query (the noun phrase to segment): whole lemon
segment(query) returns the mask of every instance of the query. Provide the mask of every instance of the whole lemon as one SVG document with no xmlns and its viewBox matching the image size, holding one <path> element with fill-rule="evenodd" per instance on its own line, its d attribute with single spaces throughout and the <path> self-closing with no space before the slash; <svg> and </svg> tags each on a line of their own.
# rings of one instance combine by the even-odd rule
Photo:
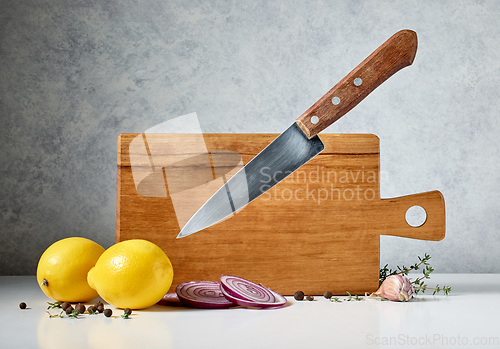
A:
<svg viewBox="0 0 500 349">
<path fill-rule="evenodd" d="M 141 309 L 156 304 L 168 291 L 171 285 L 173 277 L 173 269 L 170 260 L 160 247 L 151 242 L 140 239 L 133 239 L 121 242 L 112 246 L 103 253 L 95 265 L 88 273 L 88 282 L 99 294 L 107 302 L 119 308 Z"/>
<path fill-rule="evenodd" d="M 103 247 L 91 240 L 80 237 L 71 237 L 57 241 L 47 248 L 40 258 L 37 269 L 37 281 L 43 291 L 48 297 L 57 301 L 78 302 L 85 302 L 98 297 L 97 292 L 87 284 L 87 272 L 94 266 L 101 254 L 105 251 Z"/>
</svg>

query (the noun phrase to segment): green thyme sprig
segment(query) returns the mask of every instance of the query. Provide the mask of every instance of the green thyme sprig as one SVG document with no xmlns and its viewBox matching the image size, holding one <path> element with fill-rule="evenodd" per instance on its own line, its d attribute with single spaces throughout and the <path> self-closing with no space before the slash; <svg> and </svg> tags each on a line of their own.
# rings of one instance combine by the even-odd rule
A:
<svg viewBox="0 0 500 349">
<path fill-rule="evenodd" d="M 379 282 L 379 287 L 384 280 L 388 277 L 392 275 L 403 275 L 407 276 L 410 271 L 414 271 L 418 270 L 422 267 L 422 276 L 410 282 L 414 285 L 415 294 L 423 293 L 427 290 L 434 290 L 433 295 L 442 292 L 447 296 L 451 291 L 451 286 L 445 286 L 441 288 L 438 284 L 435 288 L 428 287 L 425 283 L 425 280 L 430 279 L 430 274 L 435 271 L 429 264 L 429 260 L 432 259 L 430 255 L 426 253 L 423 258 L 418 256 L 419 261 L 409 267 L 403 265 L 402 267 L 398 266 L 394 269 L 389 269 L 387 264 L 382 268 L 380 269 Z"/>
<path fill-rule="evenodd" d="M 348 302 L 352 301 L 362 301 L 363 299 L 364 298 L 357 295 L 352 295 L 350 292 L 346 291 L 346 292 L 348 295 L 346 299 L 343 300 Z M 332 297 L 328 300 L 330 300 L 330 302 L 338 303 L 342 303 L 344 301 L 337 297 Z"/>
<path fill-rule="evenodd" d="M 346 291 L 348 295 L 348 299 L 347 297 L 346 301 L 362 301 L 363 299 L 363 298 L 357 295 L 352 295 L 347 291 Z"/>
<path fill-rule="evenodd" d="M 50 302 L 46 302 L 50 305 L 47 308 L 47 310 L 58 308 L 62 308 L 61 306 L 62 302 L 57 301 L 52 303 Z"/>
<path fill-rule="evenodd" d="M 55 315 L 51 314 L 47 309 L 46 313 L 47 312 L 49 316 L 49 318 L 57 317 L 62 318 L 64 317 L 63 313 L 65 312 L 63 311 L 62 311 L 58 314 Z"/>
<path fill-rule="evenodd" d="M 426 289 L 427 290 L 434 290 L 432 295 L 435 295 L 439 293 L 439 292 L 443 292 L 444 295 L 449 295 L 449 294 L 451 291 L 451 286 L 445 286 L 441 287 L 438 285 L 437 284 L 435 288 L 428 287 L 426 285 L 422 286 L 414 287 L 416 295 L 419 291 L 420 292 L 424 293 Z"/>
<path fill-rule="evenodd" d="M 68 315 L 69 318 L 73 318 L 77 319 L 78 317 L 81 313 L 80 313 L 76 310 L 74 310 L 69 314 Z"/>
<path fill-rule="evenodd" d="M 62 318 L 64 318 L 65 313 L 66 312 L 62 311 L 58 314 L 52 314 L 48 311 L 46 311 L 48 314 L 50 319 L 51 318 L 57 317 Z M 78 318 L 79 314 L 80 316 L 81 314 L 75 310 L 74 310 L 69 314 L 67 314 L 67 317 L 72 318 Z"/>
<path fill-rule="evenodd" d="M 425 254 L 424 258 L 418 257 L 419 260 L 420 261 L 409 267 L 403 266 L 397 266 L 395 270 L 387 268 L 389 264 L 387 264 L 382 268 L 380 270 L 379 283 L 379 287 L 385 279 L 389 276 L 394 275 L 408 275 L 409 271 L 419 270 L 422 264 L 424 265 L 424 276 L 429 267 L 431 271 L 428 271 L 427 275 L 434 271 L 429 265 L 429 260 L 431 259 L 431 255 Z"/>
</svg>

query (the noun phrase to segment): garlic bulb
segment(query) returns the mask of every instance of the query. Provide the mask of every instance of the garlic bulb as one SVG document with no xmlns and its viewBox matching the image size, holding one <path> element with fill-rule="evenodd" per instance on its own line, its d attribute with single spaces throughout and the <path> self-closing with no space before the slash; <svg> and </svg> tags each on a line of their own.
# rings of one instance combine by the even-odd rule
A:
<svg viewBox="0 0 500 349">
<path fill-rule="evenodd" d="M 405 302 L 410 300 L 413 296 L 414 290 L 410 280 L 406 277 L 402 275 L 391 275 L 384 280 L 382 284 L 377 291 L 371 294 L 368 298 L 379 297 L 387 299 L 393 301 L 401 301 Z"/>
</svg>

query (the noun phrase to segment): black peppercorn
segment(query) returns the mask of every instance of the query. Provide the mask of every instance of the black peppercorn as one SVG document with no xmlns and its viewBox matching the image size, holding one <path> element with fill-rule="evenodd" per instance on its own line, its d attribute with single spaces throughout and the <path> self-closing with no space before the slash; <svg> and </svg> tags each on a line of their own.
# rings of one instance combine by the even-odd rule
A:
<svg viewBox="0 0 500 349">
<path fill-rule="evenodd" d="M 97 308 L 94 306 L 92 305 L 88 307 L 88 310 L 89 314 L 95 313 L 93 314 L 97 313 Z"/>
<path fill-rule="evenodd" d="M 314 297 L 310 295 L 309 294 L 306 298 L 306 300 L 311 301 L 315 300 L 314 299 Z"/>
<path fill-rule="evenodd" d="M 60 303 L 62 304 L 60 305 L 63 311 L 64 309 L 64 312 L 67 308 L 68 307 L 70 306 L 70 303 L 66 302 L 62 302 L 64 303 Z"/>
<path fill-rule="evenodd" d="M 104 314 L 106 317 L 110 317 L 112 314 L 112 310 L 110 309 L 106 309 L 104 310 Z"/>
<path fill-rule="evenodd" d="M 132 312 L 130 308 L 126 308 L 125 310 L 124 308 L 124 315 L 130 315 Z"/>
<path fill-rule="evenodd" d="M 27 306 L 25 302 L 21 302 L 19 305 L 20 309 L 26 309 Z"/>
<path fill-rule="evenodd" d="M 324 293 L 323 296 L 327 299 L 331 299 L 333 295 L 331 292 L 328 291 Z"/>
<path fill-rule="evenodd" d="M 97 311 L 100 313 L 103 313 L 104 311 L 104 306 L 101 304 L 100 303 L 97 307 Z"/>
<path fill-rule="evenodd" d="M 82 314 L 84 313 L 86 309 L 85 305 L 84 305 L 80 303 L 78 303 L 75 308 L 75 309 L 78 313 Z"/>
<path fill-rule="evenodd" d="M 302 291 L 299 291 L 295 292 L 294 296 L 295 300 L 303 300 L 304 298 L 304 293 Z"/>
<path fill-rule="evenodd" d="M 73 306 L 69 305 L 65 310 L 65 312 L 67 315 L 71 314 L 74 310 Z"/>
</svg>

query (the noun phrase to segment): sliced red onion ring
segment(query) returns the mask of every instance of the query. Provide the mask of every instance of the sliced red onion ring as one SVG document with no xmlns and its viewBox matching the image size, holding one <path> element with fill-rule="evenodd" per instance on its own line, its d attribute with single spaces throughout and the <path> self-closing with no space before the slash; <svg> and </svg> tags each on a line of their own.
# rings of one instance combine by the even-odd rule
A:
<svg viewBox="0 0 500 349">
<path fill-rule="evenodd" d="M 276 293 L 275 294 L 276 301 L 272 303 L 264 302 L 251 301 L 239 298 L 232 296 L 225 291 L 224 288 L 220 288 L 225 297 L 229 300 L 238 305 L 247 307 L 251 307 L 268 308 L 268 309 L 281 307 L 285 305 L 287 301 L 284 297 Z M 282 297 L 281 299 L 279 298 Z"/>
<path fill-rule="evenodd" d="M 169 293 L 165 294 L 161 300 L 157 303 L 158 305 L 171 306 L 176 306 L 180 307 L 184 306 L 184 305 L 180 300 L 176 293 L 174 291 L 173 293 Z"/>
<path fill-rule="evenodd" d="M 179 284 L 176 288 L 176 293 L 183 304 L 197 308 L 210 309 L 227 308 L 234 305 L 234 303 L 228 300 L 222 293 L 219 283 L 210 281 L 192 281 Z"/>
<path fill-rule="evenodd" d="M 285 305 L 287 301 L 285 297 L 260 284 L 257 284 L 245 279 L 233 276 L 225 275 L 221 275 L 221 290 L 224 296 L 231 301 L 241 306 L 258 307 L 279 307 Z"/>
</svg>

